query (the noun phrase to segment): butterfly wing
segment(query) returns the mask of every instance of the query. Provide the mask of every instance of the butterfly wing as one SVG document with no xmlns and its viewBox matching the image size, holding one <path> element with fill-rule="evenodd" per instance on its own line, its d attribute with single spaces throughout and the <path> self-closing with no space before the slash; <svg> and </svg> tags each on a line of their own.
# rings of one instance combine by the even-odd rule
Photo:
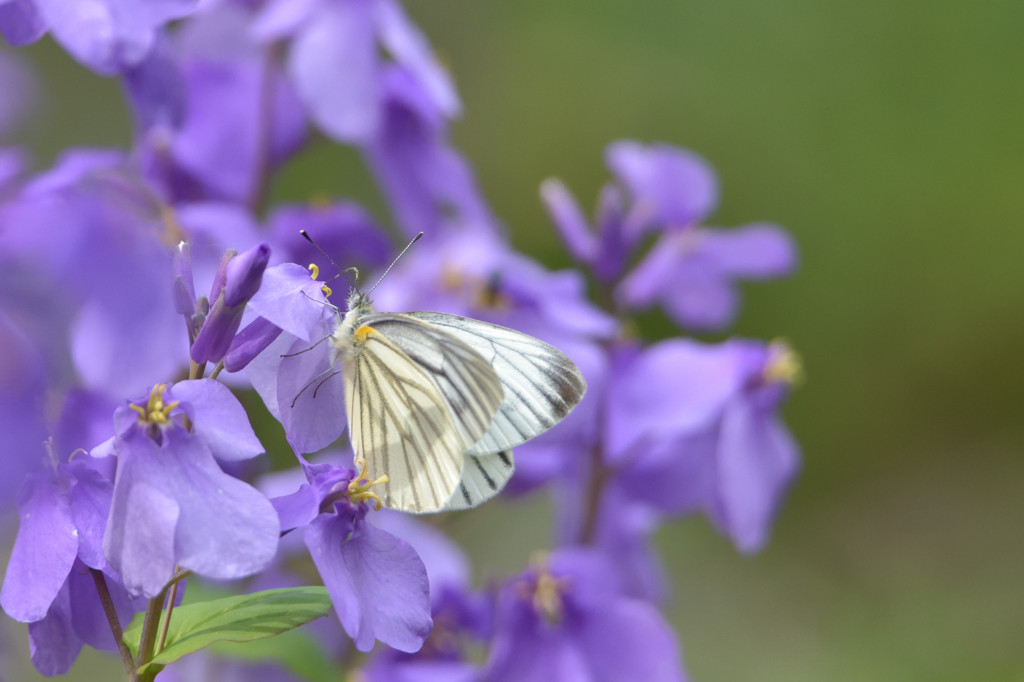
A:
<svg viewBox="0 0 1024 682">
<path fill-rule="evenodd" d="M 437 387 L 464 442 L 463 450 L 467 450 L 487 432 L 496 413 L 503 401 L 502 385 L 494 369 L 477 351 L 444 329 L 403 314 L 377 313 L 365 316 L 364 323 L 371 326 L 382 334 L 427 374 Z"/>
<path fill-rule="evenodd" d="M 464 455 L 464 461 L 462 475 L 459 485 L 444 508 L 446 510 L 461 510 L 474 507 L 495 496 L 503 489 L 514 473 L 514 464 L 511 450 L 484 455 Z"/>
<path fill-rule="evenodd" d="M 411 512 L 429 512 L 441 509 L 457 489 L 460 479 L 466 440 L 454 423 L 447 402 L 426 371 L 381 332 L 366 324 L 361 324 L 354 332 L 351 351 L 346 354 L 344 371 L 346 404 L 351 443 L 356 454 L 366 459 L 368 476 L 372 479 L 387 474 L 389 481 L 382 485 L 381 496 L 385 506 Z"/>
<path fill-rule="evenodd" d="M 542 433 L 566 416 L 582 398 L 586 389 L 586 382 L 576 366 L 565 354 L 552 346 L 531 336 L 505 327 L 455 315 L 430 312 L 415 312 L 404 315 L 427 323 L 443 330 L 476 351 L 493 369 L 500 381 L 504 397 L 487 430 L 465 453 L 469 455 L 484 455 L 506 451 Z"/>
</svg>

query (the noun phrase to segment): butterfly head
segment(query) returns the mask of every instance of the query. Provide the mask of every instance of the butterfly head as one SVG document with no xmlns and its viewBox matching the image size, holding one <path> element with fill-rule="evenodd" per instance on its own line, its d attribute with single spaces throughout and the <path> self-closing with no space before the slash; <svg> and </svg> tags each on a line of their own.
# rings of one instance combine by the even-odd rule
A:
<svg viewBox="0 0 1024 682">
<path fill-rule="evenodd" d="M 347 312 L 359 315 L 368 314 L 373 312 L 371 302 L 368 293 L 361 291 L 354 287 L 349 292 L 347 299 Z"/>
</svg>

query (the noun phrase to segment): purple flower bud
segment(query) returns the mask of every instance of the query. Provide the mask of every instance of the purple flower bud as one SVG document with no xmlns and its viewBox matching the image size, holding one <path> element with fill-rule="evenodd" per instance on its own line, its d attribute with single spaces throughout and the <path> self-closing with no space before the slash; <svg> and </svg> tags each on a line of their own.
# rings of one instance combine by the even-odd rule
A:
<svg viewBox="0 0 1024 682">
<path fill-rule="evenodd" d="M 260 316 L 235 335 L 224 358 L 224 368 L 230 372 L 236 372 L 246 367 L 251 361 L 271 344 L 281 333 L 281 329 L 264 318 Z"/>
<path fill-rule="evenodd" d="M 226 279 L 224 292 L 226 305 L 234 307 L 244 303 L 254 295 L 260 286 L 263 274 L 270 257 L 270 248 L 268 244 L 262 243 L 240 254 L 228 262 L 226 270 Z"/>
<path fill-rule="evenodd" d="M 191 349 L 191 358 L 197 363 L 218 362 L 224 358 L 231 346 L 242 320 L 246 304 L 259 288 L 270 254 L 270 248 L 266 243 L 262 243 L 239 255 L 232 256 L 232 251 L 227 252 L 215 277 L 211 295 L 217 295 L 214 303 L 201 328 Z"/>
</svg>

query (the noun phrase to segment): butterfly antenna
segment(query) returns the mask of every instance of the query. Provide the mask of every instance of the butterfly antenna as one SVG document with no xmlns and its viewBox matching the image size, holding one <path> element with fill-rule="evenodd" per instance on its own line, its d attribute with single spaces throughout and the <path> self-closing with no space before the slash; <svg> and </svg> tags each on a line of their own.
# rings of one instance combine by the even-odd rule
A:
<svg viewBox="0 0 1024 682">
<path fill-rule="evenodd" d="M 320 245 L 315 242 L 305 230 L 300 230 L 300 235 L 318 250 L 336 270 L 336 275 L 325 281 L 329 282 L 351 272 L 355 274 L 350 278 L 350 282 L 353 287 L 357 287 L 358 275 L 358 270 L 354 267 L 350 267 L 343 270 Z"/>
<path fill-rule="evenodd" d="M 422 237 L 424 233 L 421 231 L 414 237 L 410 241 L 395 258 L 385 271 L 378 279 L 377 281 L 370 290 L 366 292 L 367 297 L 373 292 L 385 277 L 397 263 L 400 258 L 408 251 L 410 247 Z"/>
</svg>

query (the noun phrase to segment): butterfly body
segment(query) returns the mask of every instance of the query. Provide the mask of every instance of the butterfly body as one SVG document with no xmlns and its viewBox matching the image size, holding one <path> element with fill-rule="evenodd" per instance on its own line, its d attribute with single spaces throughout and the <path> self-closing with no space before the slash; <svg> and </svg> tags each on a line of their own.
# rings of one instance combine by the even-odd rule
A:
<svg viewBox="0 0 1024 682">
<path fill-rule="evenodd" d="M 484 322 L 442 313 L 375 313 L 367 295 L 354 290 L 348 297 L 348 310 L 340 316 L 331 337 L 332 363 L 342 362 L 349 435 L 356 456 L 366 461 L 368 478 L 388 476 L 380 495 L 385 506 L 412 512 L 428 512 L 471 507 L 497 494 L 513 473 L 511 448 L 551 427 L 572 409 L 585 392 L 585 382 L 573 362 L 556 349 L 528 335 Z"/>
</svg>

